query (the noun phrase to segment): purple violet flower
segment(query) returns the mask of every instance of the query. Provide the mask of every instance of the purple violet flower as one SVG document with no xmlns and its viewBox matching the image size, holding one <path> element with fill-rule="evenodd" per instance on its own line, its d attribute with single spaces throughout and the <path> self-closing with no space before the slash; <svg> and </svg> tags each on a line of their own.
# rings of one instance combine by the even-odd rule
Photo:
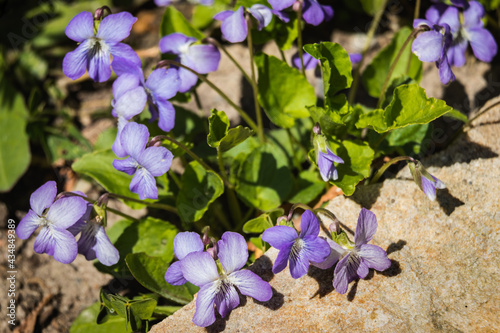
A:
<svg viewBox="0 0 500 333">
<path fill-rule="evenodd" d="M 219 51 L 214 45 L 208 44 L 192 44 L 197 41 L 195 38 L 184 35 L 180 33 L 172 33 L 162 38 L 159 43 L 159 46 L 161 53 L 171 53 L 177 55 L 180 63 L 188 67 L 201 74 L 206 74 L 217 70 L 221 56 Z M 183 93 L 188 91 L 198 82 L 198 76 L 183 68 L 179 68 L 178 73 L 180 80 L 179 92 Z"/>
<path fill-rule="evenodd" d="M 111 266 L 115 264 L 119 261 L 119 253 L 109 239 L 102 225 L 91 219 L 91 215 L 93 208 L 93 204 L 87 202 L 87 206 L 86 211 L 80 219 L 73 225 L 70 228 L 66 229 L 75 236 L 81 232 L 80 238 L 77 243 L 78 247 L 78 253 L 79 253 L 85 256 L 86 260 L 93 260 L 97 258 L 101 263 L 107 266 Z"/>
<path fill-rule="evenodd" d="M 77 243 L 74 237 L 67 229 L 78 221 L 86 211 L 86 203 L 82 198 L 76 197 L 64 197 L 59 199 L 54 202 L 57 194 L 57 187 L 55 181 L 49 181 L 33 192 L 30 198 L 30 204 L 31 208 L 25 217 L 20 222 L 17 227 L 16 232 L 20 239 L 28 239 L 40 225 L 42 228 L 35 241 L 33 250 L 37 253 L 46 253 L 54 257 L 55 260 L 65 264 L 73 262 L 77 255 Z"/>
<path fill-rule="evenodd" d="M 90 77 L 97 82 L 103 82 L 108 80 L 111 74 L 110 66 L 114 66 L 121 61 L 126 61 L 131 62 L 140 67 L 141 63 L 140 59 L 130 46 L 119 42 L 129 36 L 131 28 L 137 19 L 127 12 L 108 15 L 99 23 L 97 33 L 98 34 L 94 34 L 94 19 L 91 12 L 82 12 L 74 17 L 69 23 L 65 30 L 67 36 L 80 44 L 75 50 L 66 54 L 63 61 L 63 71 L 65 75 L 74 80 L 82 76 L 88 70 Z M 111 64 L 110 56 L 114 56 Z"/>
<path fill-rule="evenodd" d="M 149 131 L 145 125 L 130 122 L 124 127 L 120 136 L 120 141 L 121 145 L 129 157 L 123 160 L 114 159 L 113 166 L 118 170 L 134 176 L 130 185 L 130 189 L 133 193 L 137 193 L 141 200 L 148 198 L 153 199 L 158 199 L 158 190 L 156 184 L 155 178 L 164 174 L 169 170 L 173 157 L 172 153 L 164 147 L 156 147 L 154 146 L 146 148 L 149 137 Z"/>
<path fill-rule="evenodd" d="M 196 309 L 192 323 L 205 328 L 215 322 L 214 305 L 223 318 L 239 305 L 240 301 L 236 286 L 241 294 L 252 297 L 261 302 L 267 302 L 272 296 L 272 290 L 268 282 L 264 281 L 256 274 L 248 270 L 239 270 L 245 265 L 248 258 L 248 251 L 246 242 L 242 235 L 232 232 L 225 232 L 218 244 L 217 262 L 208 252 L 192 252 L 188 254 L 180 261 L 183 276 L 189 282 L 200 287 L 196 300 Z"/>
<path fill-rule="evenodd" d="M 440 25 L 449 24 L 452 36 L 452 41 L 447 51 L 447 56 L 451 65 L 458 67 L 462 66 L 466 63 L 465 54 L 467 47 L 470 42 L 473 53 L 480 60 L 486 62 L 491 62 L 498 50 L 497 44 L 491 33 L 485 28 L 482 19 L 485 15 L 484 7 L 478 1 L 470 1 L 461 14 L 459 9 L 455 7 L 442 4 L 437 4 L 430 7 L 426 13 L 426 20 L 432 23 Z"/>
<path fill-rule="evenodd" d="M 214 19 L 222 21 L 221 30 L 223 37 L 228 41 L 232 43 L 242 42 L 246 39 L 248 32 L 247 23 L 245 19 L 245 8 L 241 6 L 235 11 L 228 10 L 219 13 L 214 16 Z M 272 19 L 273 13 L 277 14 L 279 18 L 285 21 L 287 20 L 287 16 L 281 12 L 273 12 L 271 9 L 264 5 L 256 4 L 247 9 L 250 14 L 257 20 L 258 24 L 257 29 L 260 31 L 270 23 Z"/>
<path fill-rule="evenodd" d="M 456 79 L 451 69 L 447 54 L 448 49 L 451 46 L 452 38 L 449 25 L 445 23 L 441 25 L 433 24 L 426 20 L 418 19 L 414 21 L 414 27 L 422 26 L 426 26 L 432 30 L 422 32 L 417 36 L 412 45 L 412 51 L 421 61 L 428 62 L 435 62 L 438 69 L 441 83 L 446 84 Z"/>
<path fill-rule="evenodd" d="M 316 0 L 303 0 L 303 4 L 302 15 L 303 19 L 309 24 L 316 26 L 320 24 L 324 21 L 328 21 L 332 19 L 334 15 L 334 11 L 332 7 L 326 5 L 322 5 Z M 292 6 L 300 1 L 294 0 L 268 0 L 274 10 L 280 11 Z"/>
<path fill-rule="evenodd" d="M 174 239 L 174 253 L 178 260 L 170 265 L 165 274 L 165 279 L 169 284 L 174 285 L 181 285 L 186 283 L 187 281 L 184 277 L 182 270 L 181 262 L 188 254 L 196 252 L 203 252 L 204 248 L 204 245 L 201 239 L 200 235 L 194 232 L 182 232 L 178 233 Z"/>
<path fill-rule="evenodd" d="M 446 188 L 445 184 L 437 178 L 432 175 L 425 169 L 420 161 L 415 160 L 408 163 L 410 170 L 415 182 L 430 200 L 434 201 L 436 197 L 436 189 L 442 189 Z"/>
<path fill-rule="evenodd" d="M 338 172 L 335 167 L 334 162 L 343 164 L 344 162 L 342 158 L 333 153 L 324 135 L 320 131 L 318 124 L 318 132 L 313 139 L 313 143 L 315 151 L 317 164 L 319 170 L 321 175 L 322 179 L 326 182 L 331 180 L 334 181 L 338 179 Z"/>
<path fill-rule="evenodd" d="M 118 130 L 117 137 L 113 145 L 113 150 L 118 157 L 124 157 L 127 155 L 120 143 L 119 138 L 124 127 L 132 117 L 142 112 L 147 100 L 149 106 L 149 110 L 152 116 L 150 121 L 158 120 L 158 127 L 164 131 L 168 132 L 173 129 L 175 122 L 175 110 L 172 104 L 168 100 L 176 95 L 180 85 L 180 81 L 177 69 L 171 68 L 168 69 L 160 68 L 153 70 L 145 82 L 141 68 L 131 65 L 124 68 L 120 65 L 118 71 L 122 74 L 117 78 L 113 84 L 113 91 L 114 99 L 112 103 L 113 108 L 112 115 L 118 118 Z"/>
<path fill-rule="evenodd" d="M 276 274 L 285 269 L 288 262 L 291 276 L 295 279 L 302 277 L 307 273 L 310 261 L 316 263 L 325 261 L 330 254 L 330 247 L 326 241 L 318 236 L 320 229 L 320 225 L 318 219 L 310 210 L 306 210 L 302 215 L 301 220 L 301 231 L 299 236 L 295 229 L 291 227 L 282 225 L 275 226 L 264 231 L 261 238 L 280 251 L 273 266 L 272 272 Z"/>
<path fill-rule="evenodd" d="M 375 214 L 364 208 L 363 208 L 359 215 L 354 237 L 355 240 L 354 245 L 346 249 L 343 254 L 344 256 L 337 264 L 334 273 L 333 285 L 336 291 L 342 294 L 346 293 L 350 282 L 357 278 L 365 278 L 369 271 L 369 267 L 379 271 L 383 271 L 387 269 L 391 266 L 391 261 L 387 258 L 387 254 L 381 247 L 367 243 L 373 238 L 377 228 L 377 220 Z M 336 247 L 331 250 L 336 251 Z"/>
</svg>

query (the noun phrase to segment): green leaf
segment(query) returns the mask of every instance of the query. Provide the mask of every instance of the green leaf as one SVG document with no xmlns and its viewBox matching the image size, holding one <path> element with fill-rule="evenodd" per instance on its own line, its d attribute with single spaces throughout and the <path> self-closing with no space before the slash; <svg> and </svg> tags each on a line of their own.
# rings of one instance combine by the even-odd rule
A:
<svg viewBox="0 0 500 333">
<path fill-rule="evenodd" d="M 325 189 L 325 184 L 322 179 L 320 179 L 317 171 L 303 170 L 299 175 L 297 180 L 295 181 L 293 195 L 288 201 L 289 202 L 294 204 L 297 203 L 302 203 L 306 204 L 310 202 L 320 195 Z"/>
<path fill-rule="evenodd" d="M 378 109 L 368 113 L 360 115 L 359 122 L 355 126 L 359 128 L 370 127 L 380 133 L 414 124 L 425 124 L 454 109 L 447 105 L 444 101 L 433 98 L 427 98 L 424 89 L 415 84 L 398 86 L 394 92 L 394 96 L 390 104 L 384 110 Z"/>
<path fill-rule="evenodd" d="M 188 304 L 193 298 L 188 288 L 184 285 L 176 286 L 168 284 L 165 280 L 165 274 L 168 267 L 168 262 L 164 261 L 162 258 L 149 256 L 144 253 L 129 253 L 125 259 L 126 263 L 131 273 L 138 282 L 146 288 L 161 295 L 163 297 L 181 304 Z"/>
<path fill-rule="evenodd" d="M 89 176 L 102 186 L 109 192 L 137 199 L 139 199 L 138 195 L 130 191 L 129 186 L 133 177 L 126 174 L 115 169 L 112 164 L 113 160 L 117 158 L 111 149 L 101 151 L 97 151 L 92 153 L 86 154 L 72 164 L 72 169 L 76 172 Z M 129 206 L 135 209 L 139 209 L 145 206 L 142 204 L 130 201 L 123 201 Z M 151 202 L 153 200 L 147 200 Z"/>
<path fill-rule="evenodd" d="M 166 9 L 161 22 L 160 31 L 161 37 L 168 35 L 172 33 L 181 33 L 187 36 L 193 37 L 199 40 L 203 39 L 204 35 L 198 30 L 191 25 L 184 16 L 184 15 L 172 6 L 166 7 Z"/>
<path fill-rule="evenodd" d="M 352 82 L 352 68 L 349 54 L 338 43 L 324 42 L 317 44 L 308 44 L 304 46 L 304 50 L 310 54 L 315 58 L 321 61 L 321 63 L 325 96 L 325 104 L 328 108 L 331 104 L 331 101 L 339 91 L 349 88 Z"/>
<path fill-rule="evenodd" d="M 356 185 L 362 180 L 370 175 L 370 169 L 374 156 L 374 150 L 365 142 L 346 140 L 342 141 L 330 140 L 328 141 L 333 152 L 344 160 L 345 164 L 339 164 L 335 163 L 335 166 L 338 171 L 339 178 L 335 181 L 330 182 L 342 189 L 343 193 L 348 197 L 354 193 Z M 316 164 L 314 153 L 310 154 Z"/>
<path fill-rule="evenodd" d="M 209 133 L 207 137 L 207 142 L 209 146 L 213 148 L 217 148 L 220 144 L 221 140 L 227 135 L 229 126 L 230 126 L 229 120 L 227 116 L 224 111 L 217 111 L 216 109 L 212 109 L 211 114 L 209 118 Z"/>
<path fill-rule="evenodd" d="M 230 3 L 230 0 L 215 0 L 213 4 L 209 6 L 201 5 L 194 6 L 193 13 L 191 19 L 192 26 L 198 29 L 203 29 L 209 26 L 213 21 L 213 17 L 218 13 L 223 11 L 227 9 Z"/>
<path fill-rule="evenodd" d="M 387 155 L 396 152 L 403 156 L 406 155 L 419 154 L 422 149 L 422 144 L 431 132 L 432 128 L 431 124 L 415 124 L 391 131 L 380 144 L 377 148 L 377 154 L 382 153 Z M 368 140 L 371 142 L 378 142 L 384 134 L 379 134 L 373 131 L 369 131 Z"/>
<path fill-rule="evenodd" d="M 107 129 L 100 133 L 93 147 L 94 151 L 102 150 L 111 149 L 117 135 L 117 129 L 116 127 L 112 127 Z"/>
<path fill-rule="evenodd" d="M 69 333 L 86 333 L 90 332 L 97 333 L 122 332 L 130 332 L 130 330 L 126 328 L 126 319 L 116 315 L 114 316 L 108 316 L 108 320 L 103 323 L 99 324 L 96 321 L 98 315 L 100 310 L 101 302 L 96 302 L 82 311 L 78 316 L 73 322 L 70 328 Z"/>
<path fill-rule="evenodd" d="M 269 211 L 279 206 L 288 196 L 291 190 L 293 179 L 287 164 L 287 158 L 276 146 L 270 143 L 266 143 L 256 149 L 243 161 L 238 172 L 236 187 L 237 194 L 249 205 L 263 211 Z"/>
<path fill-rule="evenodd" d="M 446 118 L 447 117 L 453 118 L 461 121 L 465 123 L 468 123 L 469 120 L 467 116 L 459 111 L 455 109 L 454 109 L 445 114 Z"/>
<path fill-rule="evenodd" d="M 155 299 L 149 298 L 148 299 L 138 300 L 133 300 L 129 302 L 129 306 L 131 317 L 130 323 L 133 330 L 136 331 L 140 329 L 143 325 L 143 321 L 146 321 L 152 319 L 153 314 L 155 307 L 156 309 L 157 302 Z"/>
<path fill-rule="evenodd" d="M 238 145 L 254 134 L 254 131 L 246 127 L 240 125 L 235 128 L 229 129 L 226 136 L 221 140 L 219 148 L 220 152 L 225 152 L 229 150 Z"/>
<path fill-rule="evenodd" d="M 385 0 L 360 0 L 364 11 L 368 14 L 372 16 L 373 16 L 379 11 L 384 9 L 383 7 Z"/>
<path fill-rule="evenodd" d="M 261 233 L 272 226 L 268 219 L 268 214 L 263 214 L 257 217 L 246 222 L 243 227 L 243 232 L 248 233 Z"/>
<path fill-rule="evenodd" d="M 165 317 L 174 314 L 174 313 L 182 308 L 182 306 L 168 306 L 162 305 L 164 306 L 157 306 L 154 311 L 154 314 L 157 315 Z"/>
<path fill-rule="evenodd" d="M 383 85 L 389 72 L 391 65 L 408 37 L 413 30 L 408 27 L 403 27 L 394 37 L 391 43 L 386 47 L 380 51 L 363 73 L 362 78 L 363 85 L 372 97 L 378 98 L 382 92 Z M 395 79 L 403 75 L 408 76 L 418 82 L 420 82 L 422 75 L 422 63 L 415 55 L 411 53 L 411 46 L 409 43 L 401 56 L 391 76 L 389 83 Z M 408 61 L 412 62 L 408 68 Z"/>
<path fill-rule="evenodd" d="M 23 116 L 16 112 L 8 112 L 0 110 L 0 185 L 0 192 L 6 192 L 10 190 L 27 169 L 31 160 L 31 156 L 28 137 L 26 133 L 26 121 Z"/>
<path fill-rule="evenodd" d="M 308 82 L 304 76 L 300 74 L 298 70 L 290 67 L 284 62 L 274 57 L 264 54 L 260 54 L 255 57 L 255 62 L 258 69 L 258 88 L 259 94 L 258 98 L 266 113 L 272 122 L 278 126 L 286 128 L 292 127 L 295 123 L 295 119 L 308 117 L 309 113 L 306 107 L 317 104 L 314 89 Z"/>
<path fill-rule="evenodd" d="M 314 106 L 309 108 L 311 116 L 315 123 L 319 123 L 322 131 L 324 133 L 331 136 L 339 136 L 346 131 L 346 125 L 350 120 L 353 109 L 349 104 L 345 95 L 343 94 L 339 94 L 330 99 L 330 105 L 326 108 Z"/>
<path fill-rule="evenodd" d="M 195 222 L 201 219 L 211 203 L 215 201 L 224 191 L 224 185 L 220 177 L 212 171 L 207 171 L 196 161 L 192 161 L 187 165 L 181 180 L 182 186 L 177 198 L 177 206 L 180 218 L 186 223 L 191 222 Z"/>
<path fill-rule="evenodd" d="M 130 277 L 130 272 L 126 265 L 125 258 L 129 253 L 144 253 L 149 256 L 159 258 L 165 263 L 170 263 L 173 259 L 174 254 L 173 247 L 173 242 L 174 238 L 177 233 L 177 228 L 168 222 L 150 217 L 137 221 L 123 220 L 118 222 L 106 231 L 110 240 L 118 250 L 120 254 L 120 259 L 118 263 L 112 266 L 105 266 L 98 262 L 95 265 L 100 271 L 111 274 L 116 277 Z"/>
</svg>

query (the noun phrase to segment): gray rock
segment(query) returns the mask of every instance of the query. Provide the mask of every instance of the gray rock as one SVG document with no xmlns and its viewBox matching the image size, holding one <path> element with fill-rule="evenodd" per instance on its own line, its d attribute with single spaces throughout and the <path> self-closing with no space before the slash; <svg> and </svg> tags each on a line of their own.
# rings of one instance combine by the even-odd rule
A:
<svg viewBox="0 0 500 333">
<path fill-rule="evenodd" d="M 423 161 L 428 170 L 447 185 L 447 189 L 438 191 L 437 200 L 432 203 L 413 182 L 406 166 L 394 179 L 360 188 L 353 197 L 337 197 L 327 206 L 349 229 L 354 230 L 360 209 L 365 206 L 375 213 L 378 219 L 378 230 L 372 242 L 387 250 L 392 266 L 385 272 L 371 271 L 367 279 L 352 282 L 346 295 L 339 295 L 332 287 L 333 268 L 325 271 L 311 267 L 306 277 L 294 280 L 287 271 L 272 275 L 271 268 L 278 252 L 272 248 L 250 268 L 270 282 L 274 292 L 273 298 L 268 303 L 261 303 L 248 298 L 225 319 L 219 318 L 207 331 L 250 332 L 334 332 L 348 331 L 419 332 L 440 331 L 491 332 L 500 330 L 500 276 L 498 268 L 500 264 L 500 205 L 498 191 L 500 176 L 500 108 L 496 99 L 486 105 L 494 108 L 481 117 L 446 150 Z M 205 332 L 205 328 L 198 328 L 191 321 L 196 307 L 193 302 L 153 327 L 152 332 Z"/>
</svg>

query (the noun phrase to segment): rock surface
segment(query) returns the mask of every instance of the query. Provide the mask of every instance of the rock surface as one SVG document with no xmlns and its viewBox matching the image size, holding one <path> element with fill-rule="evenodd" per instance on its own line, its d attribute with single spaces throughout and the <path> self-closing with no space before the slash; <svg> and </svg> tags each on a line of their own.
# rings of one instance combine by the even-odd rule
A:
<svg viewBox="0 0 500 333">
<path fill-rule="evenodd" d="M 150 332 L 218 332 L 224 330 L 231 332 L 337 332 L 345 331 L 421 332 L 438 331 L 491 332 L 500 330 L 500 271 L 500 208 L 498 189 L 500 177 L 500 98 L 487 103 L 486 107 L 493 106 L 492 110 L 474 121 L 474 126 L 461 136 L 446 150 L 422 162 L 430 172 L 447 184 L 448 188 L 439 191 L 435 202 L 430 202 L 412 181 L 407 166 L 395 178 L 362 188 L 351 198 L 337 197 L 327 206 L 349 229 L 354 230 L 361 206 L 368 208 L 376 214 L 379 223 L 378 230 L 372 242 L 387 250 L 392 265 L 386 272 L 370 272 L 366 280 L 352 282 L 347 293 L 341 296 L 332 287 L 333 268 L 325 271 L 311 267 L 307 276 L 295 281 L 287 271 L 273 276 L 271 268 L 278 252 L 272 248 L 250 268 L 270 282 L 274 292 L 273 298 L 267 303 L 242 298 L 242 304 L 225 319 L 218 318 L 208 329 L 196 327 L 191 321 L 196 307 L 193 302 L 155 326 Z"/>
</svg>

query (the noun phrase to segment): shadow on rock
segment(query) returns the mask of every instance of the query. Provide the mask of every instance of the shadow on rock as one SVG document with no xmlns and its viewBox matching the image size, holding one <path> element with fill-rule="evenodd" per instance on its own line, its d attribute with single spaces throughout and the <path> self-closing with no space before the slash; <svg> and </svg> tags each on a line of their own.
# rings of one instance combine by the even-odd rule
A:
<svg viewBox="0 0 500 333">
<path fill-rule="evenodd" d="M 270 300 L 266 302 L 261 302 L 254 299 L 254 303 L 261 305 L 271 310 L 277 310 L 283 306 L 284 302 L 284 295 L 280 293 L 274 288 L 272 286 L 272 290 L 273 294 Z"/>
<path fill-rule="evenodd" d="M 436 194 L 436 198 L 441 207 L 446 215 L 449 216 L 452 214 L 457 207 L 464 205 L 464 202 L 457 198 L 452 195 L 447 188 L 446 189 L 438 190 Z"/>
<path fill-rule="evenodd" d="M 407 244 L 407 242 L 403 240 L 399 240 L 397 243 L 393 243 L 389 245 L 386 251 L 387 255 L 388 255 L 394 252 L 399 251 Z"/>
<path fill-rule="evenodd" d="M 333 274 L 335 265 L 328 269 L 324 270 L 314 266 L 310 265 L 307 275 L 311 277 L 317 281 L 319 287 L 315 294 L 310 298 L 315 298 L 318 294 L 320 298 L 325 296 L 334 290 L 333 285 Z"/>
<path fill-rule="evenodd" d="M 370 209 L 377 200 L 378 196 L 379 196 L 381 187 L 382 187 L 382 183 L 378 183 L 365 186 L 358 186 L 354 194 L 348 198 L 352 200 L 366 209 Z"/>
<path fill-rule="evenodd" d="M 272 269 L 273 263 L 270 258 L 265 255 L 257 259 L 248 269 L 256 274 L 261 277 L 264 281 L 269 282 L 274 276 Z M 254 303 L 262 305 L 272 310 L 276 310 L 280 308 L 284 303 L 284 295 L 272 288 L 273 294 L 270 300 L 266 302 L 260 302 L 254 299 Z"/>
</svg>

